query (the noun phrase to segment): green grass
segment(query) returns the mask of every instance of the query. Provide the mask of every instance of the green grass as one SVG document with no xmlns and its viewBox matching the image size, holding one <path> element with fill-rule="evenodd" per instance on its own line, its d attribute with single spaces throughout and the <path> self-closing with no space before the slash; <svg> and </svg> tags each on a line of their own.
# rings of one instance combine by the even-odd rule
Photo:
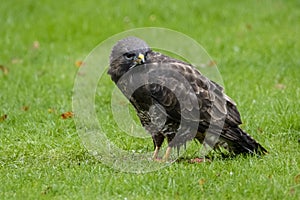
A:
<svg viewBox="0 0 300 200">
<path fill-rule="evenodd" d="M 300 137 L 300 52 L 299 31 L 300 5 L 299 1 L 232 1 L 227 3 L 223 1 L 198 1 L 186 3 L 182 1 L 140 1 L 136 3 L 129 1 L 29 1 L 16 1 L 1 1 L 0 12 L 0 53 L 0 64 L 9 70 L 8 74 L 0 70 L 0 117 L 6 114 L 7 118 L 0 121 L 0 199 L 173 199 L 300 199 L 300 145 L 298 141 Z M 262 158 L 250 157 L 239 157 L 232 159 L 217 159 L 210 163 L 194 164 L 179 162 L 161 170 L 144 174 L 121 173 L 105 165 L 87 152 L 77 134 L 73 118 L 62 120 L 60 114 L 72 110 L 72 94 L 75 77 L 78 69 L 74 63 L 78 60 L 83 60 L 96 45 L 112 35 L 128 29 L 146 26 L 156 26 L 170 28 L 184 33 L 200 42 L 217 63 L 225 84 L 226 92 L 237 102 L 244 123 L 242 127 L 268 149 L 270 153 Z M 132 141 L 120 135 L 120 139 L 125 141 L 119 145 L 125 148 L 137 147 L 146 150 L 152 149 L 152 140 L 145 140 Z M 107 116 L 100 116 L 98 121 L 103 121 L 113 135 L 115 127 L 106 120 Z M 109 106 L 110 99 L 99 99 L 103 105 Z M 34 41 L 39 41 L 39 48 L 33 48 Z M 28 110 L 21 109 L 28 105 Z"/>
</svg>

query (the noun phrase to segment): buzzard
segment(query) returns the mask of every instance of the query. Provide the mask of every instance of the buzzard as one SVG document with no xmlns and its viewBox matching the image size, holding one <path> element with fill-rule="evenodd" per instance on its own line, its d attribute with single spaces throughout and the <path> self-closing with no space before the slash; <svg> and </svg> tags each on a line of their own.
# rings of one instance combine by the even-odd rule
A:
<svg viewBox="0 0 300 200">
<path fill-rule="evenodd" d="M 213 81 L 204 76 L 194 67 L 190 64 L 180 60 L 172 58 L 161 53 L 153 51 L 144 41 L 136 37 L 130 36 L 119 41 L 113 46 L 110 58 L 110 66 L 108 72 L 112 79 L 121 91 L 128 99 L 134 107 L 143 127 L 151 134 L 155 148 L 153 156 L 153 159 L 158 159 L 158 153 L 165 138 L 169 144 L 162 160 L 167 161 L 173 147 L 179 147 L 186 144 L 187 141 L 195 139 L 202 143 L 207 144 L 215 149 L 225 148 L 234 155 L 247 153 L 254 154 L 263 154 L 268 151 L 238 126 L 242 123 L 235 102 L 225 94 L 223 88 Z"/>
</svg>

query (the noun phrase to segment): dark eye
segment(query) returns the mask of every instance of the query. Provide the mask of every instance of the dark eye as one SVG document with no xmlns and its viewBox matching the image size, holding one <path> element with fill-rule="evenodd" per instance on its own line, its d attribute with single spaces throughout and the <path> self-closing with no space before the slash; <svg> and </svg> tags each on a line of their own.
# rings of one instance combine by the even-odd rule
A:
<svg viewBox="0 0 300 200">
<path fill-rule="evenodd" d="M 145 59 L 147 57 L 148 53 L 147 51 L 144 55 Z"/>
<path fill-rule="evenodd" d="M 125 53 L 124 55 L 125 59 L 129 60 L 133 60 L 136 55 L 133 53 Z"/>
</svg>

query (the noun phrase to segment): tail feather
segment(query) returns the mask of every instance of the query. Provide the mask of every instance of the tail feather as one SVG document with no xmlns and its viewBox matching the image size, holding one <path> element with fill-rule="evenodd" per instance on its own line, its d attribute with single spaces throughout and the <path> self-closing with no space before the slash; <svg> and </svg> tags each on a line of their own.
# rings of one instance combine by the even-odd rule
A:
<svg viewBox="0 0 300 200">
<path fill-rule="evenodd" d="M 261 155 L 267 153 L 267 150 L 255 140 L 248 134 L 238 127 L 230 127 L 228 128 L 223 130 L 222 134 L 220 139 L 225 141 L 228 145 L 229 150 L 236 154 L 241 154 L 246 153 L 257 154 Z"/>
</svg>

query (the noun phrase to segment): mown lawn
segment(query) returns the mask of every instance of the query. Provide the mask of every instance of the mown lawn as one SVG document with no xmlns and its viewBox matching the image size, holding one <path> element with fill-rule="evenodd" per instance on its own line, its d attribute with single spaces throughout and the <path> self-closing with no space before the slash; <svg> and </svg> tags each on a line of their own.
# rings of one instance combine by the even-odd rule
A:
<svg viewBox="0 0 300 200">
<path fill-rule="evenodd" d="M 300 199 L 300 103 L 300 52 L 299 31 L 300 7 L 299 1 L 213 1 L 131 1 L 19 1 L 1 1 L 0 12 L 0 155 L 0 199 Z M 269 150 L 269 154 L 260 158 L 243 156 L 230 159 L 217 158 L 211 162 L 192 164 L 185 162 L 177 162 L 168 167 L 150 173 L 138 174 L 119 172 L 102 163 L 87 151 L 77 133 L 73 118 L 62 119 L 61 114 L 72 111 L 73 87 L 79 64 L 99 43 L 114 34 L 133 28 L 150 26 L 165 27 L 181 32 L 193 38 L 203 46 L 217 64 L 223 79 L 227 94 L 237 102 L 244 123 L 242 127 Z M 133 143 L 141 149 L 152 151 L 152 140 L 125 140 L 122 144 L 125 149 Z M 106 124 L 112 134 L 115 130 L 107 116 L 98 115 L 99 121 Z M 110 98 L 96 98 L 96 103 L 110 105 Z M 114 87 L 108 78 L 106 84 L 110 87 Z"/>
</svg>

